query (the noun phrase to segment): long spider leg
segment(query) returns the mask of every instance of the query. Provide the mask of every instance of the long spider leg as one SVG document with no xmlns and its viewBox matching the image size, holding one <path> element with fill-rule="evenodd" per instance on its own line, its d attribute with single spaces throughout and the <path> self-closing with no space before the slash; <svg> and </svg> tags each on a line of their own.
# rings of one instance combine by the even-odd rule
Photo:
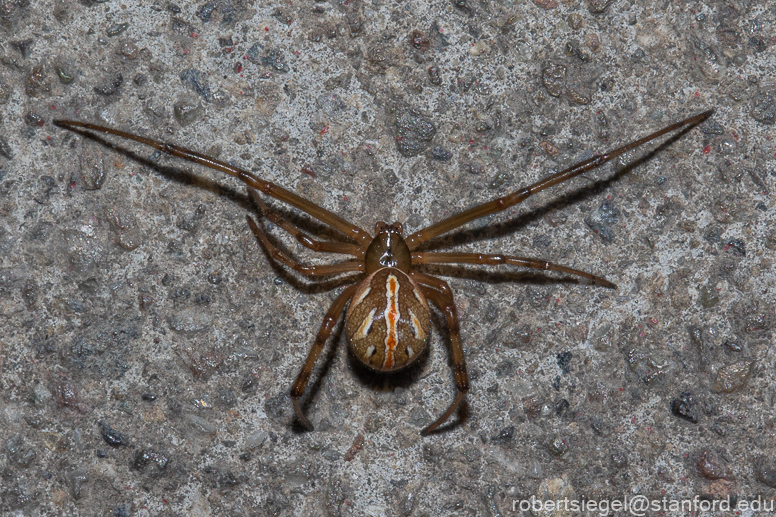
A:
<svg viewBox="0 0 776 517">
<path fill-rule="evenodd" d="M 369 233 L 327 210 L 271 182 L 259 178 L 249 172 L 224 162 L 185 148 L 95 124 L 64 120 L 54 120 L 53 123 L 57 126 L 84 134 L 83 129 L 110 134 L 138 142 L 150 146 L 170 155 L 220 171 L 235 177 L 249 186 L 290 205 L 333 227 L 348 237 L 363 245 L 367 245 L 372 239 Z"/>
<path fill-rule="evenodd" d="M 249 215 L 247 218 L 249 226 L 255 235 L 261 242 L 273 258 L 290 268 L 306 276 L 318 276 L 336 274 L 345 272 L 358 271 L 363 272 L 365 269 L 365 263 L 361 260 L 353 260 L 325 265 L 305 265 L 293 259 L 269 241 L 265 233 Z"/>
<path fill-rule="evenodd" d="M 438 419 L 421 431 L 421 435 L 425 436 L 431 433 L 448 420 L 463 400 L 469 388 L 468 377 L 463 349 L 460 337 L 459 321 L 455 304 L 449 287 L 445 281 L 411 270 L 411 276 L 419 284 L 424 295 L 444 312 L 448 327 L 452 356 L 453 368 L 457 392 L 456 397 L 448 408 Z"/>
<path fill-rule="evenodd" d="M 635 141 L 601 155 L 597 155 L 589 159 L 578 163 L 564 170 L 549 176 L 523 189 L 490 201 L 477 206 L 420 230 L 406 238 L 406 243 L 411 251 L 419 247 L 422 243 L 474 220 L 502 211 L 519 203 L 540 191 L 568 180 L 578 175 L 599 167 L 620 155 L 647 143 L 667 133 L 683 128 L 688 131 L 708 118 L 714 113 L 712 109 L 671 125 Z"/>
<path fill-rule="evenodd" d="M 248 187 L 248 191 L 252 200 L 260 209 L 263 215 L 268 218 L 271 222 L 280 227 L 292 236 L 302 245 L 316 252 L 325 252 L 352 255 L 360 259 L 364 259 L 365 250 L 362 246 L 346 243 L 315 240 L 303 233 L 298 227 L 271 210 L 263 200 L 255 189 Z"/>
<path fill-rule="evenodd" d="M 616 285 L 600 277 L 579 270 L 537 259 L 497 254 L 461 253 L 429 252 L 412 252 L 412 264 L 451 264 L 455 263 L 464 264 L 498 265 L 505 264 L 539 270 L 548 270 L 561 272 L 585 278 L 608 288 L 615 288 Z"/>
<path fill-rule="evenodd" d="M 360 284 L 356 283 L 346 288 L 337 298 L 327 312 L 319 330 L 316 339 L 309 352 L 305 362 L 292 387 L 290 394 L 292 398 L 294 409 L 297 417 L 304 427 L 311 431 L 314 429 L 310 421 L 304 414 L 299 403 L 299 399 L 303 394 L 318 357 L 319 357 L 324 345 L 347 303 L 351 298 Z"/>
</svg>

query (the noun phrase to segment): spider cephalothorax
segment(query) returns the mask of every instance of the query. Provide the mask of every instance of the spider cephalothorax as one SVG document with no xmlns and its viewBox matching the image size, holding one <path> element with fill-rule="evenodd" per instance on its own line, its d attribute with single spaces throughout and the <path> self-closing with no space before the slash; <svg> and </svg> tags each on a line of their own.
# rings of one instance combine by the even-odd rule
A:
<svg viewBox="0 0 776 517">
<path fill-rule="evenodd" d="M 375 224 L 375 237 L 366 249 L 365 259 L 366 273 L 370 274 L 381 268 L 386 267 L 398 268 L 405 273 L 409 273 L 411 266 L 411 260 L 410 251 L 402 235 L 403 231 L 402 223 L 397 222 L 392 225 L 388 225 L 382 221 Z"/>
<path fill-rule="evenodd" d="M 508 265 L 561 272 L 578 276 L 603 286 L 613 288 L 614 284 L 594 275 L 543 260 L 507 255 L 464 252 L 442 252 L 416 251 L 419 247 L 436 237 L 475 220 L 508 209 L 536 193 L 598 167 L 621 155 L 669 132 L 681 129 L 686 132 L 712 115 L 713 109 L 679 122 L 604 154 L 585 160 L 522 189 L 472 208 L 422 229 L 404 239 L 402 224 L 376 223 L 374 236 L 327 210 L 279 186 L 229 164 L 184 148 L 94 124 L 60 120 L 55 125 L 77 131 L 94 130 L 130 139 L 153 147 L 168 154 L 235 176 L 248 186 L 250 195 L 266 217 L 286 231 L 305 247 L 317 251 L 350 255 L 352 259 L 328 265 L 307 265 L 300 263 L 272 244 L 258 224 L 249 217 L 249 226 L 273 259 L 306 276 L 330 275 L 351 272 L 361 273 L 361 278 L 343 291 L 328 310 L 305 362 L 291 389 L 291 395 L 297 417 L 308 428 L 313 429 L 299 403 L 319 355 L 334 326 L 350 301 L 345 326 L 350 348 L 358 359 L 374 370 L 393 371 L 410 365 L 425 348 L 430 331 L 429 301 L 441 309 L 448 326 L 452 362 L 457 394 L 445 412 L 420 433 L 429 434 L 449 418 L 464 398 L 469 386 L 456 308 L 449 284 L 417 269 L 424 264 L 457 264 Z M 294 207 L 330 226 L 355 243 L 320 241 L 308 236 L 290 222 L 269 210 L 257 191 Z"/>
</svg>

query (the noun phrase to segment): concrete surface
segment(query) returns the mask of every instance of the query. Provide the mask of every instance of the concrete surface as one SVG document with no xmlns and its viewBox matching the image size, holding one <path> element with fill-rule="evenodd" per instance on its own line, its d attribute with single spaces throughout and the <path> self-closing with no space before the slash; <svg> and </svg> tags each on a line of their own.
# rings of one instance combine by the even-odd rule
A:
<svg viewBox="0 0 776 517">
<path fill-rule="evenodd" d="M 776 6 L 771 2 L 404 1 L 258 2 L 248 0 L 109 2 L 6 0 L 0 12 L 0 479 L 3 515 L 518 515 L 522 499 L 574 497 L 600 501 L 626 497 L 750 501 L 776 494 L 774 423 L 774 184 L 776 87 L 773 82 Z M 112 137 L 116 150 L 51 124 L 58 117 L 89 121 L 183 145 L 239 165 L 306 197 L 370 231 L 377 220 L 402 221 L 409 233 L 459 211 L 524 186 L 553 171 L 713 106 L 715 116 L 625 174 L 616 172 L 654 145 L 435 242 L 440 248 L 534 256 L 594 273 L 617 284 L 616 290 L 581 284 L 568 277 L 498 268 L 445 266 L 426 270 L 446 277 L 455 291 L 471 380 L 468 404 L 441 433 L 423 439 L 418 432 L 444 410 L 455 395 L 443 317 L 435 310 L 429 353 L 402 375 L 379 376 L 354 364 L 339 326 L 317 369 L 304 405 L 317 430 L 294 428 L 288 390 L 343 279 L 313 283 L 269 261 L 244 221 L 257 212 L 237 180 Z M 271 205 L 310 232 L 332 240 L 339 236 L 275 201 Z M 307 252 L 274 228 L 270 233 L 286 250 L 312 264 L 338 259 Z M 535 515 L 576 515 L 564 509 Z"/>
</svg>

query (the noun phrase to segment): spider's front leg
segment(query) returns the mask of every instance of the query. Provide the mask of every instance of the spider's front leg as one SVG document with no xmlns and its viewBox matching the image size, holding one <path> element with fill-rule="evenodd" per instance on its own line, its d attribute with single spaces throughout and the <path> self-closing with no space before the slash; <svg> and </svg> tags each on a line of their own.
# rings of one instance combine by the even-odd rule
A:
<svg viewBox="0 0 776 517">
<path fill-rule="evenodd" d="M 431 433 L 448 420 L 463 400 L 469 388 L 469 383 L 464 354 L 460 336 L 459 320 L 457 315 L 457 311 L 449 285 L 444 281 L 416 271 L 412 271 L 411 276 L 419 284 L 424 295 L 444 312 L 448 328 L 450 340 L 454 375 L 457 391 L 455 399 L 445 412 L 434 422 L 421 431 L 421 435 L 425 436 Z"/>
<path fill-rule="evenodd" d="M 666 127 L 647 136 L 601 155 L 596 155 L 549 176 L 529 186 L 502 197 L 487 202 L 433 224 L 414 233 L 405 239 L 410 251 L 414 251 L 425 242 L 482 217 L 501 212 L 520 203 L 529 197 L 548 188 L 561 183 L 600 166 L 629 151 L 637 148 L 665 134 L 682 129 L 670 141 L 678 138 L 708 118 L 714 113 L 712 109 Z"/>
<path fill-rule="evenodd" d="M 326 314 L 317 335 L 304 364 L 293 385 L 290 393 L 295 411 L 297 417 L 304 427 L 311 431 L 314 429 L 310 421 L 304 414 L 300 405 L 299 400 L 304 392 L 316 362 L 326 342 L 344 309 L 345 306 L 355 292 L 359 284 L 353 284 L 347 288 L 339 295 Z"/>
</svg>

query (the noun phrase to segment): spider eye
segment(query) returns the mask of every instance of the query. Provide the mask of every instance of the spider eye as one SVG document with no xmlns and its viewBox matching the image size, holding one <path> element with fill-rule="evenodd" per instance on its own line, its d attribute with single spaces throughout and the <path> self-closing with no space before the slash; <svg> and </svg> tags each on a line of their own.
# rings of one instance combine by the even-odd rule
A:
<svg viewBox="0 0 776 517">
<path fill-rule="evenodd" d="M 386 251 L 386 253 L 381 256 L 379 262 L 382 266 L 387 267 L 396 267 L 398 264 L 394 256 L 390 251 Z"/>
</svg>

